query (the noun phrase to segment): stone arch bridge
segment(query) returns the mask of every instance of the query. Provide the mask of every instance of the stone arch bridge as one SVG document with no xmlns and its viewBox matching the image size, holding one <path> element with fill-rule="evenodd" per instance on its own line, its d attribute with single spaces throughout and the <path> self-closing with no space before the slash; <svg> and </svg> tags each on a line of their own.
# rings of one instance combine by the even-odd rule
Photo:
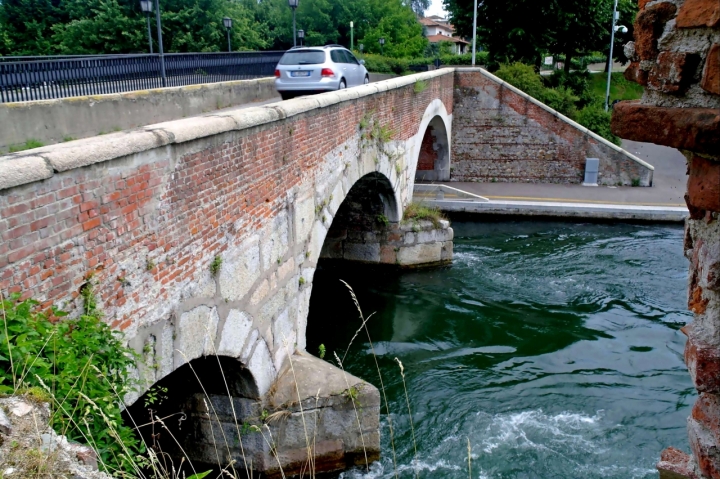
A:
<svg viewBox="0 0 720 479">
<path fill-rule="evenodd" d="M 359 458 L 360 445 L 351 428 L 333 428 L 332 420 L 354 424 L 354 416 L 337 394 L 348 387 L 336 369 L 304 353 L 306 323 L 314 271 L 320 257 L 406 265 L 449 261 L 452 253 L 452 229 L 422 224 L 419 232 L 402 227 L 400 221 L 413 193 L 414 179 L 437 180 L 529 177 L 539 181 L 581 182 L 585 156 L 601 157 L 601 179 L 628 184 L 636 178 L 648 186 L 652 180 L 652 168 L 480 69 L 443 69 L 331 93 L 201 117 L 179 120 L 0 157 L 0 291 L 20 293 L 73 310 L 82 287 L 91 281 L 109 323 L 126 334 L 132 346 L 144 357 L 138 373 L 145 389 L 191 363 L 213 354 L 234 361 L 241 372 L 230 396 L 297 408 L 297 399 L 314 398 L 320 387 L 338 417 L 319 422 L 323 439 L 316 452 L 331 469 Z M 278 463 L 289 470 L 303 462 L 303 439 L 281 431 L 275 435 L 287 449 L 282 458 L 272 457 L 268 448 L 259 438 L 248 450 L 256 469 L 272 472 Z M 379 453 L 378 391 L 368 385 L 364 390 L 363 425 L 370 455 Z M 210 442 L 218 439 L 202 425 L 202 413 L 196 429 Z M 288 357 L 294 355 L 295 368 L 293 382 L 288 379 Z M 196 447 L 198 461 L 213 462 L 205 449 Z"/>
</svg>

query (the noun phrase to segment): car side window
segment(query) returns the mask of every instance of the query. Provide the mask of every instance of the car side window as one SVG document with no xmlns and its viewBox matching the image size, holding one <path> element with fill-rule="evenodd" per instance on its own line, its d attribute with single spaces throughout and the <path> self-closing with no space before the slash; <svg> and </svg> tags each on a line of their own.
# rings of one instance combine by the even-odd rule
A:
<svg viewBox="0 0 720 479">
<path fill-rule="evenodd" d="M 343 53 L 342 50 L 331 50 L 330 54 L 331 58 L 331 60 L 335 63 L 347 63 L 345 57 L 342 53 Z"/>
<path fill-rule="evenodd" d="M 348 60 L 347 63 L 358 65 L 359 65 L 359 63 L 355 56 L 349 51 L 344 51 L 345 55 L 346 55 Z"/>
</svg>

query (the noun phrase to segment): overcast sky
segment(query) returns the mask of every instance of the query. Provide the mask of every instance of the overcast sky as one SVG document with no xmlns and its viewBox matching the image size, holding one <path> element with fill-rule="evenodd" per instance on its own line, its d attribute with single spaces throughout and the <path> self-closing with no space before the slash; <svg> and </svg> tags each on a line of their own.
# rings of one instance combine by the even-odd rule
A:
<svg viewBox="0 0 720 479">
<path fill-rule="evenodd" d="M 448 14 L 443 10 L 442 0 L 432 0 L 430 7 L 425 13 L 426 16 L 436 15 L 445 16 Z"/>
</svg>

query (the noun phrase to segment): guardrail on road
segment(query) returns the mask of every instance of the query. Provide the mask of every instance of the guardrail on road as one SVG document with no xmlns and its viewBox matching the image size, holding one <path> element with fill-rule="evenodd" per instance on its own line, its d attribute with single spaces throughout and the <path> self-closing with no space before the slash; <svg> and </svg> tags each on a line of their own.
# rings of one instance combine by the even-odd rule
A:
<svg viewBox="0 0 720 479">
<path fill-rule="evenodd" d="M 277 63 L 284 52 L 280 51 L 262 52 L 200 53 L 165 54 L 166 84 L 162 84 L 159 54 L 98 55 L 71 57 L 24 57 L 16 62 L 6 56 L 0 63 L 0 103 L 53 99 L 80 96 L 125 92 L 155 88 L 219 82 L 272 76 Z"/>
</svg>

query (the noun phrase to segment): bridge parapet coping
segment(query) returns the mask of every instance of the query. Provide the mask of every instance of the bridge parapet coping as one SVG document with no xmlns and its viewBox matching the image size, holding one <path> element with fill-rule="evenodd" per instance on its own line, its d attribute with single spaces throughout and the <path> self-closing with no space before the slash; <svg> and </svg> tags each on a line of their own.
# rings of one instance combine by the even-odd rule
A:
<svg viewBox="0 0 720 479">
<path fill-rule="evenodd" d="M 62 143 L 11 154 L 0 156 L 0 190 L 50 178 L 48 164 L 54 173 L 104 162 L 173 144 L 177 144 L 212 136 L 223 133 L 247 129 L 302 114 L 317 109 L 404 87 L 422 81 L 454 73 L 452 69 L 442 69 L 382 81 L 369 85 L 307 97 L 211 115 L 175 120 L 151 125 L 136 129 Z"/>
</svg>

